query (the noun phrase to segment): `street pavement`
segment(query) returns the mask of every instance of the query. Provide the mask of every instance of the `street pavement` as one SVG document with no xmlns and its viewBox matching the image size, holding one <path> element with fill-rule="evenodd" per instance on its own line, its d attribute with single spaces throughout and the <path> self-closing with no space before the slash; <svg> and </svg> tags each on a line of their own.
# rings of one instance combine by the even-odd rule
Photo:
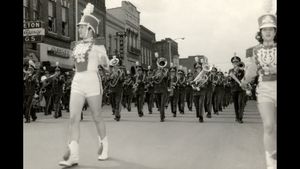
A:
<svg viewBox="0 0 300 169">
<path fill-rule="evenodd" d="M 84 112 L 84 119 L 81 123 L 80 146 L 80 159 L 79 166 L 71 167 L 74 169 L 265 169 L 263 142 L 263 133 L 262 122 L 258 112 L 255 101 L 248 101 L 245 109 L 244 124 L 235 123 L 235 118 L 233 105 L 230 105 L 218 115 L 213 115 L 212 119 L 204 118 L 204 123 L 199 123 L 196 117 L 195 109 L 193 106 L 193 112 L 188 111 L 186 106 L 185 114 L 179 114 L 174 118 L 170 112 L 170 105 L 166 112 L 166 118 L 165 122 L 160 122 L 159 113 L 155 107 L 152 114 L 148 114 L 147 104 L 144 105 L 144 117 L 138 117 L 137 109 L 133 104 L 131 113 L 124 109 L 121 111 L 121 121 L 117 122 L 113 120 L 111 107 L 107 105 L 103 107 L 103 117 L 105 118 L 109 145 L 109 159 L 106 161 L 97 161 L 97 153 L 98 147 L 96 130 L 90 114 L 89 110 Z M 61 161 L 67 145 L 68 121 L 69 113 L 63 111 L 63 118 L 55 119 L 51 116 L 46 116 L 42 113 L 37 113 L 38 117 L 37 122 L 25 123 L 23 129 L 23 161 L 24 169 L 61 169 L 57 162 Z"/>
</svg>

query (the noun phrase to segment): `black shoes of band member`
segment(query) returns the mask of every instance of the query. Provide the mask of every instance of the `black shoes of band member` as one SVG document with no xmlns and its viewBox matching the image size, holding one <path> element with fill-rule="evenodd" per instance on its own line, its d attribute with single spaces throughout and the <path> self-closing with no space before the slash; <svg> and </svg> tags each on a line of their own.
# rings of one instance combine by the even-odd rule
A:
<svg viewBox="0 0 300 169">
<path fill-rule="evenodd" d="M 36 117 L 32 119 L 33 122 L 36 121 L 37 117 Z"/>
<path fill-rule="evenodd" d="M 139 117 L 142 117 L 143 115 L 143 113 L 139 113 Z"/>
<path fill-rule="evenodd" d="M 211 114 L 207 114 L 206 117 L 208 118 L 212 118 Z"/>
<path fill-rule="evenodd" d="M 152 114 L 152 112 L 149 112 L 149 114 Z"/>
<path fill-rule="evenodd" d="M 241 119 L 239 119 L 239 123 L 243 123 L 243 120 Z"/>
<path fill-rule="evenodd" d="M 120 116 L 116 116 L 114 119 L 114 120 L 119 121 L 120 121 Z"/>
<path fill-rule="evenodd" d="M 199 122 L 202 123 L 204 122 L 203 117 L 199 117 Z"/>
<path fill-rule="evenodd" d="M 184 112 L 180 112 L 180 114 L 184 114 Z"/>
<path fill-rule="evenodd" d="M 164 122 L 164 118 L 161 118 L 160 122 Z"/>
</svg>

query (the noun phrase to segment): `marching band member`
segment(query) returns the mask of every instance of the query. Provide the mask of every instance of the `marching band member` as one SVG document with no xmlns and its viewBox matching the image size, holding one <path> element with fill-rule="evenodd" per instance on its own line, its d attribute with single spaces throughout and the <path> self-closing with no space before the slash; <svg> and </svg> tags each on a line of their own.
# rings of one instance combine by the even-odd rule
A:
<svg viewBox="0 0 300 169">
<path fill-rule="evenodd" d="M 134 78 L 134 82 L 135 82 L 133 86 L 133 91 L 136 97 L 137 108 L 139 117 L 142 117 L 144 115 L 143 112 L 144 97 L 145 85 L 145 74 L 144 76 L 142 65 L 141 67 L 137 61 L 137 65 L 136 67 L 137 73 Z"/>
<path fill-rule="evenodd" d="M 37 76 L 38 75 L 34 73 L 34 68 L 31 66 L 29 66 L 27 70 L 27 71 L 23 72 L 25 73 L 24 80 L 24 84 L 23 82 L 25 88 L 24 93 L 23 107 L 25 118 L 26 119 L 25 123 L 30 123 L 30 115 L 31 117 L 34 122 L 37 118 L 34 110 L 32 110 L 32 104 L 33 98 L 35 94 L 36 88 L 38 87 L 39 83 Z"/>
<path fill-rule="evenodd" d="M 193 98 L 193 89 L 191 85 L 192 80 L 193 82 L 193 76 L 194 78 L 193 74 L 189 68 L 187 75 L 187 79 L 185 93 L 186 91 L 186 98 L 187 106 L 190 112 L 191 110 L 192 112 Z"/>
<path fill-rule="evenodd" d="M 66 75 L 66 80 L 64 84 L 65 84 L 64 86 L 64 90 L 63 103 L 64 107 L 67 112 L 69 112 L 69 105 L 70 97 L 71 89 L 72 77 L 73 79 L 72 75 L 74 75 L 69 73 L 71 72 L 67 72 L 65 73 Z"/>
<path fill-rule="evenodd" d="M 217 112 L 216 113 L 218 116 L 219 112 L 222 112 L 223 106 L 222 108 L 224 95 L 225 91 L 224 86 L 223 82 L 224 84 L 224 80 L 223 73 L 220 71 L 218 71 L 217 75 L 219 80 L 218 81 L 215 89 L 217 94 L 216 103 L 216 108 Z"/>
<path fill-rule="evenodd" d="M 105 48 L 99 40 L 95 39 L 98 31 L 99 20 L 93 15 L 94 7 L 92 4 L 88 3 L 86 7 L 83 11 L 84 14 L 78 24 L 79 37 L 83 40 L 71 44 L 72 56 L 74 59 L 76 71 L 72 82 L 70 104 L 70 135 L 68 147 L 68 150 L 64 156 L 64 160 L 59 163 L 59 165 L 70 167 L 79 163 L 79 138 L 80 132 L 79 128 L 80 118 L 80 114 L 85 101 L 86 99 L 92 114 L 92 117 L 97 129 L 99 149 L 98 154 L 98 160 L 106 160 L 108 157 L 108 142 L 106 134 L 106 130 L 104 121 L 101 115 L 101 106 L 103 90 L 101 83 L 101 78 L 98 74 L 98 65 L 101 65 L 104 69 L 108 70 L 109 60 L 107 56 Z"/>
<path fill-rule="evenodd" d="M 240 57 L 236 56 L 235 56 L 231 58 L 231 61 L 233 65 L 233 68 L 229 70 L 229 74 L 232 78 L 231 79 L 231 89 L 232 97 L 234 105 L 236 120 L 237 122 L 242 123 L 243 123 L 243 119 L 242 121 L 243 116 L 244 100 L 245 95 L 246 97 L 246 92 L 242 89 L 237 81 L 240 81 L 244 76 L 243 64 L 242 63 Z"/>
<path fill-rule="evenodd" d="M 134 82 L 134 78 L 131 74 L 130 71 L 127 71 L 126 77 L 124 83 L 124 87 L 123 98 L 122 98 L 124 106 L 125 106 L 125 109 L 126 107 L 129 113 L 131 110 L 131 105 L 133 97 L 133 87 L 132 89 Z"/>
<path fill-rule="evenodd" d="M 145 85 L 146 93 L 146 99 L 148 107 L 149 114 L 152 114 L 152 109 L 154 106 L 154 89 L 152 77 L 153 77 L 153 69 L 152 71 L 151 66 L 148 66 L 148 69 L 146 79 L 146 87 Z"/>
<path fill-rule="evenodd" d="M 161 57 L 159 58 L 157 58 L 157 68 L 154 73 L 153 79 L 154 85 L 154 92 L 157 100 L 158 106 L 160 112 L 160 116 L 161 122 L 164 122 L 165 116 L 165 110 L 166 100 L 168 92 L 167 90 L 168 86 L 167 87 L 168 71 L 165 69 L 164 69 L 167 64 L 167 62 L 165 58 Z M 158 57 L 157 54 L 156 57 Z"/>
<path fill-rule="evenodd" d="M 53 96 L 52 87 L 52 79 L 48 70 L 45 70 L 45 75 L 41 77 L 43 78 L 41 79 L 42 85 L 42 89 L 44 89 L 43 93 L 45 98 L 46 104 L 45 111 L 45 115 L 51 115 L 52 109 L 52 105 L 53 99 L 52 94 Z"/>
<path fill-rule="evenodd" d="M 176 117 L 177 110 L 178 98 L 178 90 L 177 85 L 178 79 L 176 75 L 176 70 L 177 72 L 175 65 L 174 67 L 172 66 L 169 71 L 170 73 L 170 75 L 168 79 L 168 84 L 169 98 L 171 110 L 172 114 L 173 112 L 173 117 Z"/>
<path fill-rule="evenodd" d="M 185 74 L 181 67 L 178 71 L 178 84 L 177 82 L 178 86 L 178 104 L 179 112 L 182 114 L 184 114 L 185 99 L 185 95 L 186 81 Z"/>
<path fill-rule="evenodd" d="M 277 169 L 276 146 L 276 124 L 277 102 L 277 47 L 276 30 L 277 32 L 277 20 L 275 15 L 269 13 L 259 17 L 258 21 L 259 25 L 259 32 L 257 38 L 260 44 L 255 47 L 253 51 L 253 56 L 249 58 L 249 63 L 246 68 L 245 78 L 242 80 L 241 84 L 242 88 L 247 89 L 247 84 L 254 80 L 258 74 L 258 84 L 256 89 L 257 97 L 257 106 L 262 119 L 264 131 L 264 141 L 265 153 L 266 157 L 267 169 Z"/>
<path fill-rule="evenodd" d="M 207 82 L 206 89 L 205 103 L 204 104 L 205 112 L 207 112 L 207 116 L 205 117 L 210 118 L 211 118 L 211 112 L 213 108 L 213 96 L 215 89 L 215 84 L 216 86 L 214 79 L 218 77 L 216 75 L 217 69 L 216 67 L 212 67 L 212 70 L 208 73 L 208 77 L 209 77 Z"/>
<path fill-rule="evenodd" d="M 58 66 L 55 68 L 55 72 L 58 76 L 55 77 L 54 76 L 52 85 L 53 91 L 53 102 L 55 114 L 54 112 L 54 118 L 57 118 L 62 116 L 61 110 L 61 106 L 60 103 L 63 93 L 63 86 L 65 81 L 64 79 L 64 75 L 59 76 L 61 74 L 60 73 L 60 69 Z"/>
<path fill-rule="evenodd" d="M 224 108 L 228 107 L 228 105 L 230 104 L 231 96 L 231 92 L 230 94 L 231 89 L 230 84 L 230 77 L 229 77 L 227 72 L 225 72 L 224 75 L 224 87 L 225 91 L 224 102 Z"/>
<path fill-rule="evenodd" d="M 109 88 L 110 92 L 109 96 L 111 100 L 111 103 L 112 111 L 115 116 L 114 120 L 119 121 L 121 117 L 121 103 L 123 95 L 123 88 L 124 76 L 124 72 L 120 69 L 118 65 L 119 63 L 119 59 L 114 56 L 113 55 L 113 59 L 110 62 L 111 67 L 112 69 L 109 81 Z"/>
<path fill-rule="evenodd" d="M 194 91 L 193 89 L 194 102 L 196 110 L 196 117 L 199 118 L 199 122 L 202 123 L 204 121 L 203 117 L 204 103 L 206 92 L 206 82 L 204 82 L 200 85 L 197 85 L 197 87 L 193 87 Z M 195 80 L 203 69 L 201 63 L 196 61 L 196 63 L 194 65 L 195 72 L 194 75 L 194 80 Z"/>
</svg>

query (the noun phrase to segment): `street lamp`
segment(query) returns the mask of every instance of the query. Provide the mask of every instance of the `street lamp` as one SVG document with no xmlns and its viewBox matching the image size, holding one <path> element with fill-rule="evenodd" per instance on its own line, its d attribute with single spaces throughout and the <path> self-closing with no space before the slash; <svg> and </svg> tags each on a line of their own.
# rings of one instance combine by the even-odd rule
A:
<svg viewBox="0 0 300 169">
<path fill-rule="evenodd" d="M 172 41 L 168 40 L 169 46 L 169 53 L 170 65 L 171 65 L 171 59 L 172 61 L 171 56 L 171 42 Z M 179 40 L 183 40 L 186 38 L 184 37 L 180 37 L 182 38 L 176 38 L 172 40 L 174 41 Z M 171 66 L 170 66 L 170 67 L 171 67 Z"/>
</svg>

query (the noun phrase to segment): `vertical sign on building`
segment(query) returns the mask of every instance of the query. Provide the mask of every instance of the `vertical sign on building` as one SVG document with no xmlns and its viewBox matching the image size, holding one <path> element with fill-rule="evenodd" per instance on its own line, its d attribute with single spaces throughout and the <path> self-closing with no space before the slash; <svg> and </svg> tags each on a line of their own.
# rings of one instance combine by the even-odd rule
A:
<svg viewBox="0 0 300 169">
<path fill-rule="evenodd" d="M 126 37 L 126 33 L 124 32 L 117 32 L 116 34 L 119 38 L 119 57 L 121 60 L 124 59 L 124 38 Z"/>
</svg>

